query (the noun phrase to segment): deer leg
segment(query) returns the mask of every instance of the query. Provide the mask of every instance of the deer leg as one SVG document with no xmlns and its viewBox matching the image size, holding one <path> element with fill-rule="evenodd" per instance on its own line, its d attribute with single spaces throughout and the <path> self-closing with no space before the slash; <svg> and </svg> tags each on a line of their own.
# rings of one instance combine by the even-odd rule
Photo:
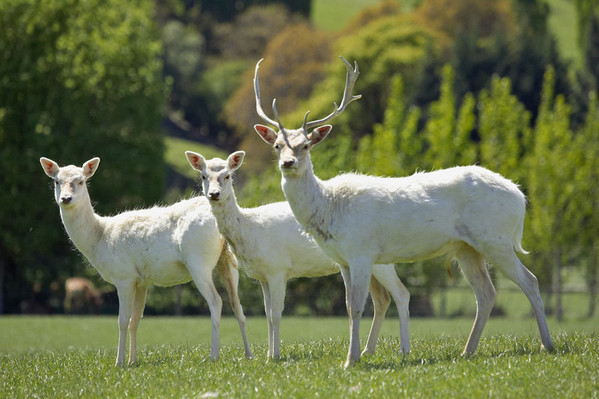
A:
<svg viewBox="0 0 599 399">
<path fill-rule="evenodd" d="M 237 319 L 242 337 L 244 348 L 246 358 L 252 358 L 253 354 L 250 347 L 246 329 L 246 318 L 239 300 L 238 291 L 239 273 L 237 268 L 231 263 L 227 262 L 227 264 L 219 264 L 218 266 L 220 274 L 222 275 L 225 281 L 225 285 L 236 320 Z"/>
<path fill-rule="evenodd" d="M 143 311 L 145 306 L 147 290 L 147 286 L 135 286 L 134 296 L 135 295 L 132 315 L 129 326 L 130 337 L 129 360 L 129 365 L 135 364 L 137 358 L 136 353 L 136 339 L 137 329 L 140 321 L 143 315 Z"/>
<path fill-rule="evenodd" d="M 268 282 L 264 282 L 260 282 L 262 288 L 264 300 L 265 312 L 266 317 L 268 326 L 268 351 L 267 358 L 269 359 L 274 357 L 274 336 L 272 320 L 272 303 L 271 299 L 269 286 Z"/>
<path fill-rule="evenodd" d="M 350 308 L 349 299 L 351 295 L 351 277 L 349 271 L 349 269 L 344 267 L 340 266 L 340 271 L 344 282 L 345 292 L 345 300 L 346 308 L 349 318 L 350 312 Z"/>
<path fill-rule="evenodd" d="M 366 346 L 361 355 L 362 356 L 369 354 L 374 354 L 376 347 L 381 327 L 385 317 L 386 312 L 390 304 L 391 300 L 390 296 L 383 286 L 382 286 L 373 275 L 370 282 L 370 294 L 373 302 L 374 310 L 374 315 Z"/>
<path fill-rule="evenodd" d="M 269 281 L 271 304 L 271 317 L 273 336 L 272 335 L 273 351 L 273 358 L 278 359 L 280 358 L 280 324 L 282 317 L 282 313 L 284 306 L 284 302 L 286 287 L 286 282 L 283 275 L 277 275 L 272 277 Z"/>
<path fill-rule="evenodd" d="M 477 348 L 483 330 L 489 317 L 496 298 L 496 291 L 489 277 L 485 263 L 485 260 L 476 250 L 464 243 L 464 246 L 457 251 L 455 256 L 467 280 L 471 286 L 475 294 L 477 307 L 475 319 L 471 332 L 462 355 L 474 353 Z"/>
<path fill-rule="evenodd" d="M 372 263 L 366 260 L 351 263 L 349 272 L 351 280 L 351 286 L 349 302 L 350 334 L 350 345 L 347 360 L 345 364 L 345 368 L 352 366 L 360 359 L 360 351 L 359 330 L 361 317 L 363 312 L 368 293 L 368 287 L 370 282 L 371 276 Z"/>
<path fill-rule="evenodd" d="M 194 273 L 193 278 L 197 288 L 206 300 L 210 309 L 212 326 L 211 359 L 216 361 L 219 357 L 219 337 L 220 323 L 222 308 L 222 301 L 213 283 L 211 270 L 198 268 L 193 270 L 199 270 L 199 272 Z"/>
<path fill-rule="evenodd" d="M 134 282 L 129 282 L 127 283 L 123 283 L 116 286 L 119 300 L 119 313 L 118 317 L 119 335 L 117 355 L 116 366 L 124 366 L 126 353 L 126 341 L 129 324 L 133 310 L 134 304 Z"/>
<path fill-rule="evenodd" d="M 410 350 L 409 335 L 409 305 L 410 293 L 398 277 L 396 273 L 393 265 L 375 265 L 373 268 L 373 276 L 388 292 L 394 300 L 398 313 L 400 329 L 400 347 L 401 351 L 404 355 L 408 354 Z"/>
<path fill-rule="evenodd" d="M 544 305 L 540 293 L 537 278 L 521 262 L 512 248 L 507 251 L 499 252 L 490 256 L 488 260 L 505 273 L 505 275 L 519 286 L 527 297 L 533 309 L 539 330 L 543 347 L 548 350 L 553 350 L 554 347 L 547 323 L 544 309 Z"/>
</svg>

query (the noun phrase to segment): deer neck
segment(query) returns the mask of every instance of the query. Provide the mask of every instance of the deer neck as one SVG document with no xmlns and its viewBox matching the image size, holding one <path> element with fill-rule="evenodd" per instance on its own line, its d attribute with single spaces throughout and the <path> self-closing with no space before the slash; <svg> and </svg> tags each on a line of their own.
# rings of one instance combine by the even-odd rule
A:
<svg viewBox="0 0 599 399">
<path fill-rule="evenodd" d="M 214 216 L 215 216 L 219 230 L 226 240 L 235 248 L 236 244 L 246 240 L 246 236 L 242 230 L 243 227 L 247 225 L 246 217 L 243 211 L 238 204 L 235 195 L 231 194 L 227 199 L 216 204 L 211 203 Z"/>
<path fill-rule="evenodd" d="M 327 241 L 333 237 L 329 229 L 332 212 L 332 204 L 326 188 L 322 181 L 314 175 L 311 162 L 308 162 L 308 167 L 300 174 L 293 176 L 282 176 L 282 188 L 293 212 L 295 217 L 305 230 L 318 241 Z"/>
<path fill-rule="evenodd" d="M 102 237 L 104 229 L 104 225 L 101 217 L 95 214 L 87 192 L 84 199 L 83 197 L 81 203 L 71 208 L 66 208 L 60 207 L 61 218 L 64 226 L 71 240 L 80 252 L 93 263 L 97 246 Z"/>
</svg>

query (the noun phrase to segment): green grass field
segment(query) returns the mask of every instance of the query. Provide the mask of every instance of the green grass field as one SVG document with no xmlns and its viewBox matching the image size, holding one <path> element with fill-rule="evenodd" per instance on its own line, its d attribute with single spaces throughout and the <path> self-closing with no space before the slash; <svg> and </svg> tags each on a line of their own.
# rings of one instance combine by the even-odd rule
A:
<svg viewBox="0 0 599 399">
<path fill-rule="evenodd" d="M 206 317 L 190 318 L 147 317 L 142 320 L 138 335 L 138 365 L 119 369 L 114 366 L 117 336 L 116 317 L 55 317 L 0 317 L 0 396 L 13 398 L 46 397 L 265 397 L 436 397 L 597 397 L 599 391 L 599 335 L 596 321 L 572 320 L 562 324 L 548 320 L 557 349 L 552 354 L 540 350 L 540 342 L 534 321 L 529 318 L 492 318 L 487 326 L 476 355 L 464 359 L 460 355 L 472 322 L 471 318 L 445 319 L 411 319 L 411 352 L 405 359 L 399 355 L 398 321 L 390 318 L 386 320 L 376 354 L 362 359 L 357 366 L 349 370 L 342 369 L 348 342 L 348 323 L 346 318 L 284 318 L 281 327 L 283 359 L 266 363 L 266 323 L 263 317 L 248 318 L 248 331 L 255 356 L 252 360 L 245 359 L 236 320 L 228 316 L 221 322 L 221 358 L 214 362 L 209 360 L 210 320 Z M 369 319 L 362 322 L 362 337 L 367 336 Z"/>
</svg>

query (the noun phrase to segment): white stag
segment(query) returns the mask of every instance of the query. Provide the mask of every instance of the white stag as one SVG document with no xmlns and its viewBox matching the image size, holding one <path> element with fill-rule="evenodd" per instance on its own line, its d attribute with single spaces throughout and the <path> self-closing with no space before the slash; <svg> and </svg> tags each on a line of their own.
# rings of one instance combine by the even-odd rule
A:
<svg viewBox="0 0 599 399">
<path fill-rule="evenodd" d="M 127 329 L 130 333 L 129 365 L 136 362 L 136 333 L 145 305 L 148 285 L 170 286 L 193 281 L 208 303 L 211 312 L 212 330 L 211 357 L 215 359 L 219 357 L 219 329 L 222 305 L 222 301 L 213 283 L 212 272 L 215 267 L 224 278 L 235 316 L 239 322 L 247 358 L 252 356 L 245 328 L 245 317 L 237 295 L 238 275 L 236 260 L 219 232 L 207 200 L 203 197 L 188 199 L 167 207 L 157 207 L 126 212 L 110 217 L 99 216 L 95 213 L 91 203 L 86 183 L 96 172 L 100 159 L 94 158 L 84 163 L 81 168 L 72 165 L 61 167 L 54 161 L 42 157 L 40 161 L 45 173 L 55 181 L 55 200 L 59 206 L 62 222 L 72 242 L 106 281 L 116 286 L 119 300 L 119 338 L 116 365 L 124 365 L 125 360 Z"/>
<path fill-rule="evenodd" d="M 399 178 L 384 178 L 349 173 L 324 181 L 314 175 L 309 151 L 327 136 L 332 127 L 326 123 L 341 113 L 350 102 L 361 97 L 351 95 L 359 71 L 341 57 L 347 68 L 346 83 L 342 102 L 325 118 L 309 122 L 306 114 L 302 127 L 292 130 L 284 128 L 277 113 L 275 100 L 272 108 L 276 120 L 269 118 L 261 108 L 258 84 L 259 61 L 256 66 L 254 81 L 257 112 L 264 121 L 278 128 L 278 132 L 265 125 L 255 125 L 256 132 L 277 151 L 282 177 L 282 188 L 297 220 L 316 240 L 325 253 L 347 270 L 344 274 L 351 335 L 346 368 L 360 359 L 359 324 L 366 298 L 372 267 L 374 263 L 411 262 L 447 254 L 457 260 L 476 297 L 477 309 L 474 323 L 463 354 L 474 353 L 495 301 L 496 292 L 487 272 L 485 259 L 493 264 L 520 287 L 531 303 L 544 347 L 549 349 L 553 347 L 536 278 L 520 261 L 515 251 L 525 253 L 521 246 L 526 200 L 517 185 L 497 174 L 478 166 L 458 167 Z"/>
<path fill-rule="evenodd" d="M 279 328 L 284 304 L 286 284 L 289 279 L 301 277 L 315 277 L 329 275 L 340 272 L 339 266 L 323 253 L 314 240 L 306 236 L 293 215 L 287 202 L 273 203 L 254 208 L 242 208 L 238 205 L 232 182 L 232 175 L 241 165 L 246 154 L 242 151 L 234 152 L 225 160 L 219 159 L 205 160 L 202 155 L 187 150 L 186 155 L 192 167 L 201 173 L 204 193 L 208 198 L 217 221 L 218 227 L 249 276 L 259 281 L 262 287 L 268 325 L 269 347 L 268 358 L 280 358 Z M 389 293 L 393 297 L 399 314 L 401 339 L 400 344 L 403 353 L 409 353 L 408 312 L 409 293 L 397 276 L 392 265 L 375 265 L 373 269 L 373 278 L 370 283 L 370 291 L 374 305 L 374 318 L 364 353 L 374 353 L 380 329 L 390 302 Z"/>
</svg>

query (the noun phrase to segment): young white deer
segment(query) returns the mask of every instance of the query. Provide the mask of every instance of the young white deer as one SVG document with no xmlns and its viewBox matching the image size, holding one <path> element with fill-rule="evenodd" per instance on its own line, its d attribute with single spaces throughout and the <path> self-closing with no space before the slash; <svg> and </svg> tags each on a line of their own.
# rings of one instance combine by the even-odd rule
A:
<svg viewBox="0 0 599 399">
<path fill-rule="evenodd" d="M 290 278 L 324 276 L 340 272 L 339 266 L 323 253 L 316 243 L 304 234 L 302 228 L 297 222 L 287 202 L 273 203 L 254 208 L 239 208 L 232 183 L 232 175 L 241 165 L 246 154 L 242 151 L 234 152 L 225 160 L 217 158 L 206 161 L 202 155 L 187 150 L 186 155 L 192 167 L 201 173 L 203 184 L 203 191 L 209 200 L 220 231 L 231 246 L 240 263 L 244 266 L 249 276 L 258 280 L 262 287 L 268 325 L 269 347 L 268 358 L 280 358 L 279 328 L 284 304 L 286 283 Z M 374 265 L 373 270 L 373 278 L 370 282 L 370 291 L 374 305 L 374 318 L 364 353 L 374 353 L 380 329 L 390 302 L 389 293 L 393 298 L 397 307 L 400 323 L 400 345 L 404 354 L 409 351 L 408 312 L 409 293 L 397 276 L 393 265 Z"/>
<path fill-rule="evenodd" d="M 158 207 L 126 212 L 110 217 L 103 217 L 96 214 L 92 206 L 86 184 L 97 170 L 100 159 L 94 158 L 84 163 L 81 168 L 72 165 L 61 168 L 55 161 L 42 157 L 40 161 L 45 173 L 55 181 L 55 199 L 60 209 L 61 219 L 72 242 L 106 281 L 116 286 L 119 302 L 119 339 L 116 365 L 124 365 L 125 360 L 127 329 L 130 333 L 129 365 L 136 362 L 136 333 L 145 305 L 148 285 L 170 286 L 193 281 L 208 303 L 211 312 L 212 332 L 211 357 L 215 360 L 219 355 L 219 329 L 222 305 L 222 301 L 213 283 L 212 272 L 215 267 L 224 278 L 235 316 L 238 320 L 247 358 L 252 356 L 245 328 L 245 317 L 237 295 L 238 275 L 236 261 L 219 232 L 206 199 L 202 197 L 188 199 L 167 207 Z"/>
<path fill-rule="evenodd" d="M 496 292 L 487 272 L 485 259 L 496 266 L 521 288 L 531 303 L 544 347 L 549 349 L 553 347 L 536 278 L 520 261 L 515 251 L 525 253 L 521 246 L 526 201 L 524 196 L 515 184 L 499 175 L 478 166 L 459 167 L 400 178 L 385 178 L 354 174 L 343 174 L 324 182 L 314 175 L 309 151 L 327 136 L 332 127 L 324 124 L 340 114 L 350 102 L 361 97 L 351 95 L 359 70 L 342 58 L 347 68 L 346 85 L 341 105 L 325 118 L 309 122 L 307 112 L 302 127 L 291 131 L 283 127 L 273 101 L 274 120 L 269 118 L 261 108 L 258 84 L 259 61 L 256 66 L 254 81 L 257 113 L 269 124 L 277 127 L 278 131 L 263 125 L 255 125 L 256 132 L 277 151 L 282 177 L 282 188 L 294 214 L 301 225 L 313 236 L 324 251 L 347 271 L 343 273 L 346 290 L 351 335 L 346 367 L 359 360 L 359 324 L 365 301 L 373 263 L 412 262 L 447 254 L 457 260 L 476 297 L 477 309 L 475 320 L 463 354 L 474 353 L 495 301 Z"/>
</svg>

